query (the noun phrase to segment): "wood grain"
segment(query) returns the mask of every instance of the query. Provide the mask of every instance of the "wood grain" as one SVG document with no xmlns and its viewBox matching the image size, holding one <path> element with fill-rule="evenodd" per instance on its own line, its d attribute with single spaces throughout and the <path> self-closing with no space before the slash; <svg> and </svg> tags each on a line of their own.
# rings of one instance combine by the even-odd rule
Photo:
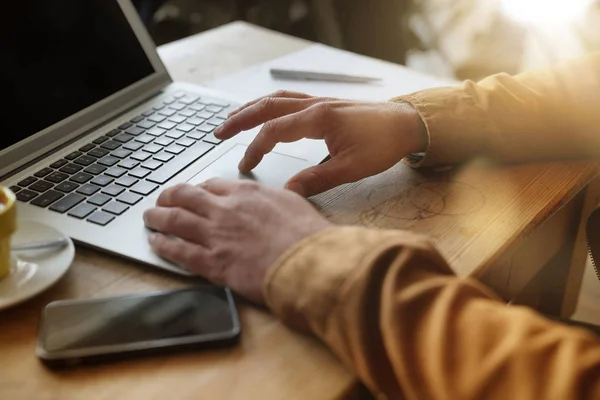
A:
<svg viewBox="0 0 600 400">
<path fill-rule="evenodd" d="M 56 299 L 93 297 L 189 286 L 199 280 L 178 278 L 88 249 L 79 248 L 71 271 L 52 289 L 28 303 L 0 313 L 0 357 L 3 367 L 0 376 L 0 399 L 61 399 L 214 399 L 333 399 L 348 396 L 356 382 L 351 373 L 321 344 L 314 339 L 289 330 L 265 311 L 239 301 L 243 334 L 240 345 L 233 349 L 130 361 L 57 373 L 46 370 L 35 358 L 34 352 L 39 314 L 45 304 Z M 537 249 L 544 240 L 537 237 L 552 237 L 557 244 L 564 239 L 564 227 L 573 221 L 568 208 L 563 208 L 599 171 L 598 165 L 591 163 L 543 164 L 499 167 L 480 160 L 453 171 L 443 172 L 418 171 L 401 164 L 380 175 L 330 191 L 312 199 L 332 221 L 342 224 L 357 224 L 380 229 L 406 229 L 430 235 L 460 276 L 477 276 L 501 292 L 516 293 L 544 264 L 540 257 L 518 266 L 524 271 L 517 280 L 506 279 L 506 258 L 529 245 Z M 240 23 L 235 23 L 161 48 L 160 53 L 174 79 L 200 83 L 306 47 L 310 43 Z"/>
</svg>

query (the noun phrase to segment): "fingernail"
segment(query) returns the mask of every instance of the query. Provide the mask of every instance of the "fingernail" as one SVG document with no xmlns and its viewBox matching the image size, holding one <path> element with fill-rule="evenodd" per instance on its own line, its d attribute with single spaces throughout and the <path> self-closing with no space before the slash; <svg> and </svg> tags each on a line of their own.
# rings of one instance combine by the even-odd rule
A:
<svg viewBox="0 0 600 400">
<path fill-rule="evenodd" d="M 304 194 L 304 187 L 298 182 L 291 182 L 286 184 L 286 189 L 287 189 L 296 193 L 302 196 L 306 196 Z"/>
<path fill-rule="evenodd" d="M 216 137 L 220 137 L 222 130 L 222 126 L 217 127 L 214 131 L 215 138 Z"/>
<path fill-rule="evenodd" d="M 156 233 L 150 233 L 148 236 L 148 241 L 152 246 L 155 243 L 158 237 L 158 234 Z"/>
</svg>

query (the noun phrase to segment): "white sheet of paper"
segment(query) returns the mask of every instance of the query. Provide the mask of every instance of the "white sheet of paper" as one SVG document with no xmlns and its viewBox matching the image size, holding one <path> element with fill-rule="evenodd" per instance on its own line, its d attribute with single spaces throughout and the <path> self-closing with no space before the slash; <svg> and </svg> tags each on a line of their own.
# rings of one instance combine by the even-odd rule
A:
<svg viewBox="0 0 600 400">
<path fill-rule="evenodd" d="M 306 93 L 316 96 L 328 96 L 361 100 L 384 101 L 396 96 L 406 94 L 433 87 L 453 85 L 455 82 L 434 78 L 395 64 L 378 60 L 319 44 L 315 44 L 308 48 L 257 66 L 250 67 L 238 73 L 209 82 L 206 86 L 228 92 L 239 96 L 246 101 L 283 89 Z M 365 76 L 381 78 L 381 82 L 367 83 L 349 83 L 314 81 L 280 80 L 272 78 L 269 72 L 270 68 L 297 69 Z"/>
</svg>

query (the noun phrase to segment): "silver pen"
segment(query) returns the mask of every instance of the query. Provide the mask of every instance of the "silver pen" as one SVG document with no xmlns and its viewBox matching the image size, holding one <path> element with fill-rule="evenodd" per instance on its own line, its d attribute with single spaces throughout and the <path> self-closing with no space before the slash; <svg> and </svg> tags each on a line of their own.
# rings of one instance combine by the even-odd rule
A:
<svg viewBox="0 0 600 400">
<path fill-rule="evenodd" d="M 380 78 L 364 76 L 351 75 L 301 70 L 292 70 L 272 68 L 270 71 L 271 76 L 276 79 L 299 80 L 332 81 L 330 82 L 362 83 L 367 83 L 381 81 Z"/>
</svg>

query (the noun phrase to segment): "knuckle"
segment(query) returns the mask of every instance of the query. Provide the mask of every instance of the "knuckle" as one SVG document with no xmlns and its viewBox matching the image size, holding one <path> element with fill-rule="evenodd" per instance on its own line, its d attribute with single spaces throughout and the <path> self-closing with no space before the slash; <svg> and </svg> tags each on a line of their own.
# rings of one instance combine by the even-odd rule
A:
<svg viewBox="0 0 600 400">
<path fill-rule="evenodd" d="M 256 104 L 256 108 L 260 111 L 258 112 L 263 112 L 267 110 L 273 106 L 275 101 L 274 98 L 270 97 L 266 97 L 262 99 Z"/>
<path fill-rule="evenodd" d="M 259 183 L 255 181 L 251 180 L 242 180 L 241 182 L 240 180 L 238 187 L 241 191 L 250 192 L 254 192 L 259 191 L 261 187 Z"/>
<path fill-rule="evenodd" d="M 332 114 L 333 108 L 330 102 L 321 102 L 312 106 L 317 116 L 322 117 L 328 117 Z"/>
<path fill-rule="evenodd" d="M 285 97 L 289 95 L 290 95 L 290 91 L 286 90 L 278 90 L 272 94 L 271 97 Z"/>
<path fill-rule="evenodd" d="M 181 226 L 184 221 L 184 218 L 182 210 L 178 208 L 172 208 L 170 209 L 169 209 L 165 223 L 166 227 L 166 229 L 171 231 Z"/>
</svg>

